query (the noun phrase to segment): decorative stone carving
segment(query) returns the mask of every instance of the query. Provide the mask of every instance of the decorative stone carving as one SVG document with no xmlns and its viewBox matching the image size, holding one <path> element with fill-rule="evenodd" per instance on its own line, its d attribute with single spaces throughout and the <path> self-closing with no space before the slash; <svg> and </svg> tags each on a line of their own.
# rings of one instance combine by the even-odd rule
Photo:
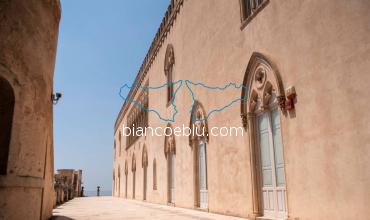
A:
<svg viewBox="0 0 370 220">
<path fill-rule="evenodd" d="M 248 64 L 247 70 L 243 82 L 243 84 L 248 86 L 242 88 L 242 92 L 241 97 L 242 97 L 241 106 L 241 116 L 243 125 L 246 129 L 248 124 L 245 119 L 245 115 L 250 112 L 254 113 L 258 105 L 258 110 L 262 111 L 267 110 L 272 97 L 274 95 L 281 110 L 285 112 L 285 97 L 283 84 L 279 74 L 276 68 L 261 54 L 254 52 Z"/>
<path fill-rule="evenodd" d="M 242 122 L 243 127 L 246 128 L 248 127 L 248 121 L 247 114 L 243 114 L 245 113 L 241 114 Z"/>
<path fill-rule="evenodd" d="M 285 110 L 285 96 L 283 95 L 279 95 L 281 96 L 277 96 L 277 98 L 278 104 L 282 112 L 283 111 Z"/>
<path fill-rule="evenodd" d="M 260 69 L 256 71 L 254 78 L 255 79 L 256 87 L 259 89 L 263 88 L 264 85 L 266 81 L 266 70 L 264 68 L 260 68 Z"/>
</svg>

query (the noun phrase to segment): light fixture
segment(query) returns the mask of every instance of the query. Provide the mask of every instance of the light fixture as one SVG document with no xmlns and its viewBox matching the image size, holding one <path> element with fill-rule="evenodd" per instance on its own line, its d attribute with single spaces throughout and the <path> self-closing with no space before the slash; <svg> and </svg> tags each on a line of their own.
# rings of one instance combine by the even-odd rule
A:
<svg viewBox="0 0 370 220">
<path fill-rule="evenodd" d="M 56 105 L 61 97 L 62 97 L 62 94 L 57 92 L 58 93 L 52 94 L 51 100 L 52 99 L 53 104 Z"/>
</svg>

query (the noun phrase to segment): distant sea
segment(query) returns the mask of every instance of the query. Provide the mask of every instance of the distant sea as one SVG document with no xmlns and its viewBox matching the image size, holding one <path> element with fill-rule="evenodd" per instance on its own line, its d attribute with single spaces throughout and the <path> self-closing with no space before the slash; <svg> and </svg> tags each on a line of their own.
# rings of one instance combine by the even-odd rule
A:
<svg viewBox="0 0 370 220">
<path fill-rule="evenodd" d="M 84 196 L 92 197 L 93 196 L 97 196 L 97 191 L 84 191 Z M 112 191 L 100 191 L 100 196 L 110 196 L 112 195 Z"/>
</svg>

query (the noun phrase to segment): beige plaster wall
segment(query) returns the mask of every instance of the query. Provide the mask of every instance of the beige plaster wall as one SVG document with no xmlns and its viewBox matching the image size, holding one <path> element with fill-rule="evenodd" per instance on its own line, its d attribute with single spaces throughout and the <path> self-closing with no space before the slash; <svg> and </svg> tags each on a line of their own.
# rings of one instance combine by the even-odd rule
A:
<svg viewBox="0 0 370 220">
<path fill-rule="evenodd" d="M 281 116 L 287 188 L 289 218 L 313 220 L 322 219 L 366 219 L 370 213 L 367 208 L 370 201 L 369 143 L 370 129 L 369 105 L 366 97 L 370 92 L 369 85 L 370 77 L 367 70 L 370 66 L 370 3 L 364 0 L 344 1 L 331 0 L 325 1 L 315 1 L 291 0 L 283 1 L 271 0 L 268 5 L 241 31 L 240 10 L 239 1 L 194 1 L 186 0 L 148 73 L 150 85 L 157 86 L 166 82 L 163 68 L 166 45 L 172 43 L 175 52 L 174 80 L 184 79 L 216 86 L 224 85 L 230 82 L 242 83 L 248 62 L 253 52 L 259 52 L 266 56 L 277 68 L 282 78 L 284 87 L 295 86 L 297 93 L 297 100 L 295 112 Z M 242 137 L 211 137 L 208 146 L 208 171 L 209 211 L 246 217 L 252 214 L 251 180 L 250 175 L 249 134 L 247 130 Z M 145 143 L 148 148 L 148 202 L 167 204 L 167 165 L 164 153 L 164 137 L 148 137 L 139 141 L 121 156 L 124 161 L 127 157 L 129 168 L 128 199 L 132 191 L 131 154 L 135 152 L 137 162 L 136 181 L 136 199 L 141 199 L 142 187 L 141 148 L 138 143 Z M 193 153 L 187 137 L 176 137 L 176 206 L 194 208 L 193 169 Z M 209 126 L 242 126 L 239 103 L 219 113 L 212 115 L 208 121 Z M 176 96 L 179 113 L 173 126 L 189 125 L 191 101 L 188 91 L 183 87 Z M 240 91 L 235 90 L 222 94 L 214 94 L 209 91 L 199 92 L 197 99 L 209 110 L 213 106 L 223 104 L 226 98 L 240 96 Z M 149 107 L 166 113 L 166 89 L 149 93 Z M 158 190 L 152 191 L 152 162 L 155 157 L 157 161 Z M 161 121 L 153 114 L 149 114 L 149 127 L 165 127 L 167 123 Z M 121 181 L 121 193 L 125 182 Z"/>
<path fill-rule="evenodd" d="M 60 12 L 60 3 L 56 0 L 32 0 L 26 1 L 15 0 L 11 1 L 1 1 L 0 6 L 0 75 L 9 81 L 14 90 L 15 96 L 15 104 L 7 174 L 0 177 L 0 219 L 46 219 L 51 217 L 53 192 L 53 151 L 52 108 L 51 95 L 53 91 L 53 78 Z"/>
</svg>

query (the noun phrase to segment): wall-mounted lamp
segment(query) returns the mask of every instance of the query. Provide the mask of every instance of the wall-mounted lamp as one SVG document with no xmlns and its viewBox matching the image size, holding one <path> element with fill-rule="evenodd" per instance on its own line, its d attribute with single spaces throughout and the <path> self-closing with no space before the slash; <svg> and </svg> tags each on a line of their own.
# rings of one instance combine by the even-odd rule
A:
<svg viewBox="0 0 370 220">
<path fill-rule="evenodd" d="M 54 105 L 58 103 L 59 100 L 62 96 L 62 94 L 57 92 L 58 93 L 52 94 L 52 97 L 51 98 Z"/>
<path fill-rule="evenodd" d="M 289 111 L 290 109 L 291 111 L 294 107 L 294 99 L 296 98 L 296 94 L 295 87 L 293 86 L 291 86 L 287 88 L 286 91 L 286 92 L 285 109 Z"/>
</svg>

